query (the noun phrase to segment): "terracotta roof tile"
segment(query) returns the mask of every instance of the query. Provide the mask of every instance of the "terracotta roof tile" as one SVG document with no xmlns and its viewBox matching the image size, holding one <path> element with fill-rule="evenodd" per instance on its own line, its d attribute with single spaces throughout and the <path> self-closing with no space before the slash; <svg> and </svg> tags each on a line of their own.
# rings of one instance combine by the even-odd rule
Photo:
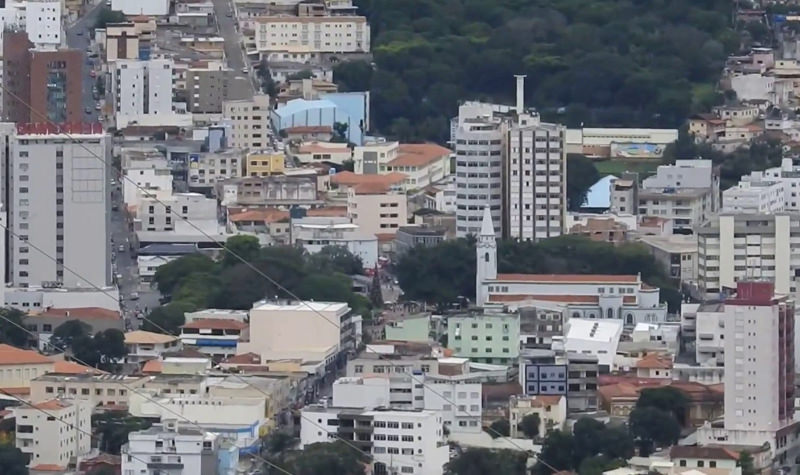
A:
<svg viewBox="0 0 800 475">
<path fill-rule="evenodd" d="M 79 307 L 75 308 L 50 308 L 38 314 L 38 316 L 49 317 L 77 318 L 82 319 L 104 319 L 117 320 L 121 318 L 119 312 L 99 307 Z"/>
<path fill-rule="evenodd" d="M 52 363 L 52 360 L 34 351 L 21 349 L 5 344 L 0 344 L 0 365 L 36 364 L 43 364 Z"/>
<path fill-rule="evenodd" d="M 435 144 L 400 144 L 398 156 L 386 164 L 389 166 L 425 166 L 444 157 L 449 157 L 452 152 L 448 149 Z"/>
<path fill-rule="evenodd" d="M 49 471 L 58 472 L 62 471 L 66 471 L 67 467 L 65 466 L 61 466 L 54 464 L 41 464 L 34 466 L 30 467 L 30 470 L 37 471 L 42 471 L 44 472 Z"/>
<path fill-rule="evenodd" d="M 261 360 L 260 355 L 250 352 L 252 353 L 247 353 L 235 355 L 228 358 L 221 363 L 228 364 L 246 364 L 250 365 L 255 364 L 260 364 Z"/>
<path fill-rule="evenodd" d="M 271 223 L 289 219 L 289 212 L 272 208 L 262 208 L 260 209 L 251 209 L 240 212 L 241 213 L 232 214 L 229 219 L 233 222 L 247 222 L 251 221 Z"/>
<path fill-rule="evenodd" d="M 644 357 L 640 359 L 636 362 L 636 368 L 649 369 L 671 369 L 673 366 L 673 362 L 671 358 L 661 355 L 653 354 L 649 354 Z"/>
<path fill-rule="evenodd" d="M 356 194 L 368 195 L 371 194 L 384 194 L 389 191 L 390 188 L 388 184 L 384 183 L 362 183 L 352 186 Z"/>
<path fill-rule="evenodd" d="M 289 127 L 283 130 L 288 134 L 292 134 L 295 133 L 299 134 L 306 133 L 331 133 L 333 129 L 329 126 L 297 126 L 295 127 Z"/>
<path fill-rule="evenodd" d="M 195 329 L 212 329 L 235 330 L 241 330 L 249 327 L 247 324 L 236 320 L 210 318 L 208 319 L 198 319 L 186 324 L 182 326 L 182 328 Z"/>
<path fill-rule="evenodd" d="M 302 154 L 311 153 L 351 153 L 350 149 L 348 148 L 346 144 L 335 144 L 332 146 L 319 145 L 318 143 L 311 143 L 307 144 L 303 144 L 299 147 L 298 152 Z"/>
<path fill-rule="evenodd" d="M 62 374 L 108 374 L 107 372 L 71 361 L 65 361 L 55 361 L 54 364 L 53 373 Z"/>
<path fill-rule="evenodd" d="M 728 460 L 738 461 L 739 455 L 737 452 L 723 447 L 703 446 L 683 446 L 675 445 L 670 450 L 670 458 L 673 459 L 677 458 L 682 459 L 705 459 Z"/>
<path fill-rule="evenodd" d="M 517 302 L 529 300 L 537 300 L 550 302 L 579 304 L 584 303 L 596 303 L 600 300 L 598 296 L 588 295 L 537 295 L 515 294 L 489 294 L 489 301 L 494 302 Z M 623 304 L 634 304 L 636 300 L 635 296 L 625 295 L 623 298 Z"/>
<path fill-rule="evenodd" d="M 347 217 L 347 208 L 345 207 L 336 206 L 334 207 L 313 208 L 306 211 L 306 217 Z"/>
<path fill-rule="evenodd" d="M 156 359 L 147 361 L 142 368 L 142 373 L 151 374 L 160 374 L 163 370 L 163 362 Z"/>
<path fill-rule="evenodd" d="M 635 275 L 617 275 L 595 274 L 498 274 L 495 281 L 509 281 L 526 282 L 549 283 L 591 283 L 606 284 L 610 283 L 617 284 L 631 284 L 639 282 L 639 276 Z"/>
<path fill-rule="evenodd" d="M 169 343 L 177 340 L 177 337 L 159 333 L 138 330 L 136 331 L 132 331 L 125 334 L 125 344 L 160 344 Z"/>
<path fill-rule="evenodd" d="M 334 184 L 346 186 L 353 186 L 364 183 L 382 183 L 388 186 L 399 184 L 403 182 L 407 177 L 407 175 L 402 173 L 396 172 L 381 175 L 375 174 L 358 174 L 348 171 L 343 171 L 337 173 L 331 177 L 331 182 Z"/>
<path fill-rule="evenodd" d="M 56 399 L 51 400 L 42 402 L 32 405 L 33 408 L 41 410 L 58 410 L 70 407 L 70 405 L 61 401 Z"/>
</svg>

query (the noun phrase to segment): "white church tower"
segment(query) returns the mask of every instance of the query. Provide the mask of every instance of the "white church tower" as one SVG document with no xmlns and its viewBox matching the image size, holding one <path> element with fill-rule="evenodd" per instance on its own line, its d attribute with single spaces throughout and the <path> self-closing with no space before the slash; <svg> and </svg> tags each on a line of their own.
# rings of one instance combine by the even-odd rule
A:
<svg viewBox="0 0 800 475">
<path fill-rule="evenodd" d="M 484 211 L 480 233 L 477 238 L 476 249 L 477 258 L 476 275 L 476 305 L 482 306 L 488 301 L 488 293 L 484 285 L 484 281 L 497 279 L 497 246 L 494 227 L 490 209 L 488 205 L 484 207 Z"/>
</svg>

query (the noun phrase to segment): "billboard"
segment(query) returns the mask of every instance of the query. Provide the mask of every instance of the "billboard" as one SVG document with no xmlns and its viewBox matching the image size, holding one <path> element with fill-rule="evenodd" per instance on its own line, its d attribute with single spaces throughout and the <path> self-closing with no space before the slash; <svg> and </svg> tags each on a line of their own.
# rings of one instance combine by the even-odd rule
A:
<svg viewBox="0 0 800 475">
<path fill-rule="evenodd" d="M 661 144 L 643 143 L 620 143 L 612 142 L 610 148 L 610 156 L 613 158 L 659 158 L 663 155 L 665 146 Z"/>
</svg>

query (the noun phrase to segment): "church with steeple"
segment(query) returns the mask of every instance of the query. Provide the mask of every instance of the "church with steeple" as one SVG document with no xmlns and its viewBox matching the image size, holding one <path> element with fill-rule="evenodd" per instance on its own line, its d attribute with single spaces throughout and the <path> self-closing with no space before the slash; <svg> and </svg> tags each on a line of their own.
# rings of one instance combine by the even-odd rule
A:
<svg viewBox="0 0 800 475">
<path fill-rule="evenodd" d="M 660 290 L 644 283 L 639 275 L 589 274 L 499 274 L 497 267 L 497 240 L 490 208 L 485 206 L 480 233 L 477 237 L 476 248 L 476 305 L 482 307 L 488 304 L 498 304 L 507 305 L 522 304 L 535 306 L 537 302 L 550 306 L 557 305 L 563 307 L 566 316 L 574 318 L 605 319 L 620 319 L 627 327 L 641 322 L 656 323 L 666 321 L 667 305 L 659 301 Z"/>
</svg>

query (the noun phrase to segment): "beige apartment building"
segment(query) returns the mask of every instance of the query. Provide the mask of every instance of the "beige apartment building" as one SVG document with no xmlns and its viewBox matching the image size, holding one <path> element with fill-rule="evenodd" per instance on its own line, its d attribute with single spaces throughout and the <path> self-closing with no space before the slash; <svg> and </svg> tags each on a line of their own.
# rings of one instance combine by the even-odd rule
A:
<svg viewBox="0 0 800 475">
<path fill-rule="evenodd" d="M 257 94 L 250 100 L 231 100 L 223 102 L 223 118 L 231 124 L 231 132 L 228 145 L 233 148 L 255 151 L 265 148 L 269 144 L 267 122 L 270 109 L 270 99 L 268 95 Z"/>
<path fill-rule="evenodd" d="M 54 366 L 54 362 L 48 358 L 34 351 L 24 350 L 5 344 L 0 344 L 0 388 L 8 391 L 14 389 L 27 391 L 32 379 L 44 374 L 52 371 Z"/>
<path fill-rule="evenodd" d="M 359 226 L 360 231 L 366 234 L 395 234 L 399 228 L 408 224 L 407 205 L 407 198 L 405 193 L 390 190 L 386 183 L 372 182 L 365 182 L 348 189 L 347 202 L 348 217 L 352 219 L 353 223 Z"/>
<path fill-rule="evenodd" d="M 29 456 L 31 473 L 37 473 L 37 467 L 42 471 L 54 471 L 54 467 L 63 467 L 63 471 L 80 456 L 88 454 L 91 450 L 91 407 L 87 401 L 50 399 L 30 406 L 18 406 L 13 409 L 16 425 L 16 447 Z"/>
<path fill-rule="evenodd" d="M 255 24 L 255 34 L 256 48 L 260 52 L 282 51 L 296 53 L 366 53 L 370 51 L 370 28 L 364 16 L 318 16 L 312 17 L 290 16 L 273 16 L 258 18 Z"/>
</svg>

